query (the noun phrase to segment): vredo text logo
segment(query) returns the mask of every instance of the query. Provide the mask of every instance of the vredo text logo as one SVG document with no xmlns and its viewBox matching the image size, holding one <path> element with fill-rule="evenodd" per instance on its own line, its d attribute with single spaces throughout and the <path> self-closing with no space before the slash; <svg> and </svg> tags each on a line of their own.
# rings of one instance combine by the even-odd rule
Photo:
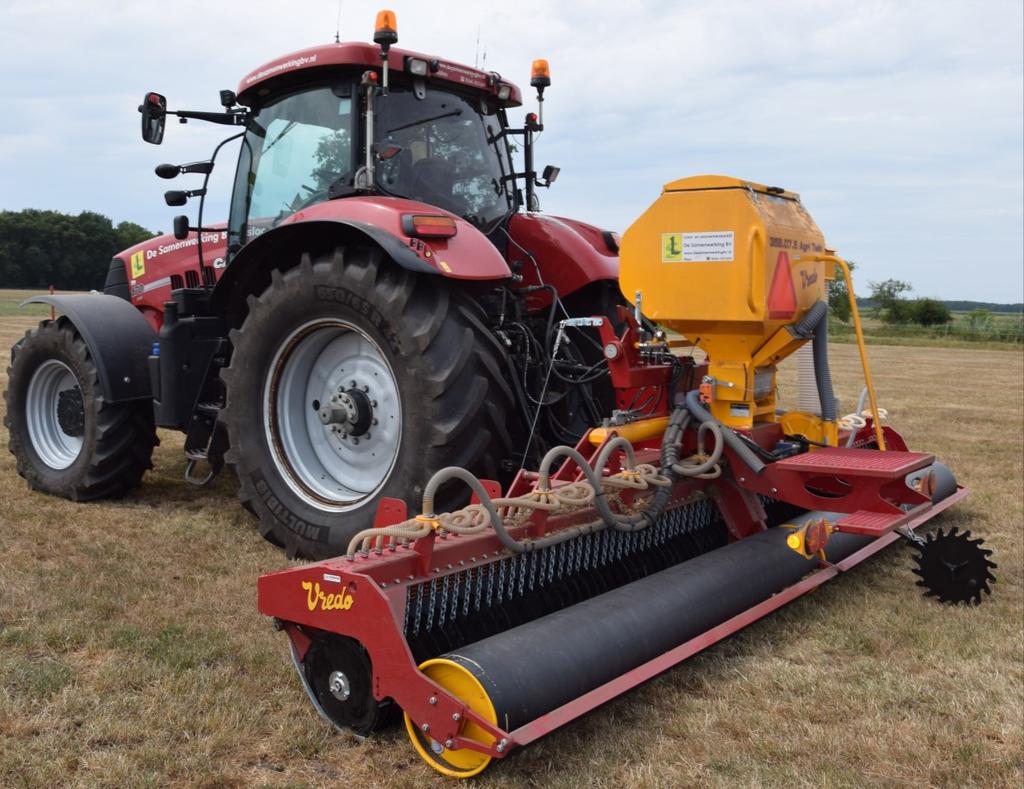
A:
<svg viewBox="0 0 1024 789">
<path fill-rule="evenodd" d="M 337 593 L 326 593 L 322 590 L 319 582 L 301 581 L 301 587 L 307 594 L 307 606 L 309 611 L 319 610 L 324 611 L 347 610 L 351 608 L 354 603 L 354 597 L 348 592 L 349 587 L 347 583 Z"/>
</svg>

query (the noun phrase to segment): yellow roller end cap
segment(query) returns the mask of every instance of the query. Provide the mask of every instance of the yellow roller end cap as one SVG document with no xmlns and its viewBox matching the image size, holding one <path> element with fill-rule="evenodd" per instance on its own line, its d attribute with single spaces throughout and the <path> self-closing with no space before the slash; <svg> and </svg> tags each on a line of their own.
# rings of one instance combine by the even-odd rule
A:
<svg viewBox="0 0 1024 789">
<path fill-rule="evenodd" d="M 449 749 L 420 730 L 406 712 L 404 718 L 406 729 L 414 747 L 424 761 L 435 770 L 449 777 L 468 778 L 477 775 L 487 767 L 493 758 L 489 755 L 469 749 Z M 497 725 L 497 718 L 494 706 L 477 678 L 461 665 L 444 658 L 426 660 L 419 668 L 427 676 L 487 721 Z M 494 743 L 494 737 L 473 722 L 466 720 L 461 736 L 488 745 Z"/>
</svg>

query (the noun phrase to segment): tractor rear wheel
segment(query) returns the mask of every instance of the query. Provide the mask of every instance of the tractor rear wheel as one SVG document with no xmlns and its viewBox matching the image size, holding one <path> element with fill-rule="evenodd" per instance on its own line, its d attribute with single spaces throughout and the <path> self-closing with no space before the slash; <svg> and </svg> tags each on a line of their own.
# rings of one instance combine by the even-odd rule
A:
<svg viewBox="0 0 1024 789">
<path fill-rule="evenodd" d="M 151 455 L 157 442 L 152 407 L 149 399 L 107 404 L 101 394 L 97 369 L 83 339 L 68 320 L 43 321 L 14 346 L 5 397 L 6 411 L 4 422 L 9 432 L 9 449 L 16 458 L 17 470 L 30 488 L 77 501 L 117 496 L 138 485 L 145 470 L 152 468 Z"/>
<path fill-rule="evenodd" d="M 503 460 L 514 457 L 513 397 L 501 374 L 500 347 L 488 331 L 480 307 L 436 278 L 414 274 L 387 260 L 378 248 L 338 248 L 323 256 L 303 255 L 301 264 L 283 273 L 275 271 L 270 284 L 259 297 L 251 297 L 245 323 L 231 334 L 233 349 L 230 366 L 222 372 L 228 400 L 220 418 L 231 441 L 226 459 L 236 467 L 242 503 L 259 517 L 261 533 L 292 556 L 322 558 L 343 554 L 353 534 L 372 526 L 379 501 L 386 496 L 405 500 L 411 515 L 418 513 L 424 484 L 435 471 L 450 464 L 465 467 L 486 478 L 501 479 Z M 439 507 L 461 503 L 451 498 Z"/>
</svg>

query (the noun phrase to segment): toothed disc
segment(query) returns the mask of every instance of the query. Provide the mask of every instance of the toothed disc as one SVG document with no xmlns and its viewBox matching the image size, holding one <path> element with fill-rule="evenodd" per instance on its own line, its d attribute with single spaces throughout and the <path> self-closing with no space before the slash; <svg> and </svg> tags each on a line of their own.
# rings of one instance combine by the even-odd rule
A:
<svg viewBox="0 0 1024 789">
<path fill-rule="evenodd" d="M 920 577 L 917 585 L 924 587 L 926 596 L 937 597 L 940 602 L 954 604 L 967 603 L 979 605 L 983 593 L 991 594 L 990 584 L 996 580 L 991 570 L 998 566 L 987 558 L 992 552 L 981 547 L 982 539 L 970 539 L 970 532 L 959 533 L 957 527 L 953 527 L 948 533 L 941 530 L 929 535 L 927 542 L 919 548 L 919 554 L 914 557 L 918 567 L 912 571 Z"/>
</svg>

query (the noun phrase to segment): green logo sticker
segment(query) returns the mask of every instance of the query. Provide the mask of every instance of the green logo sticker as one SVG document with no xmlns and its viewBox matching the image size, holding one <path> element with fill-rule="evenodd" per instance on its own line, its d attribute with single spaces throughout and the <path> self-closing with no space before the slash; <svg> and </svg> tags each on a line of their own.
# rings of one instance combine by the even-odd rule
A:
<svg viewBox="0 0 1024 789">
<path fill-rule="evenodd" d="M 662 233 L 662 262 L 683 262 L 683 256 L 682 233 Z"/>
</svg>

